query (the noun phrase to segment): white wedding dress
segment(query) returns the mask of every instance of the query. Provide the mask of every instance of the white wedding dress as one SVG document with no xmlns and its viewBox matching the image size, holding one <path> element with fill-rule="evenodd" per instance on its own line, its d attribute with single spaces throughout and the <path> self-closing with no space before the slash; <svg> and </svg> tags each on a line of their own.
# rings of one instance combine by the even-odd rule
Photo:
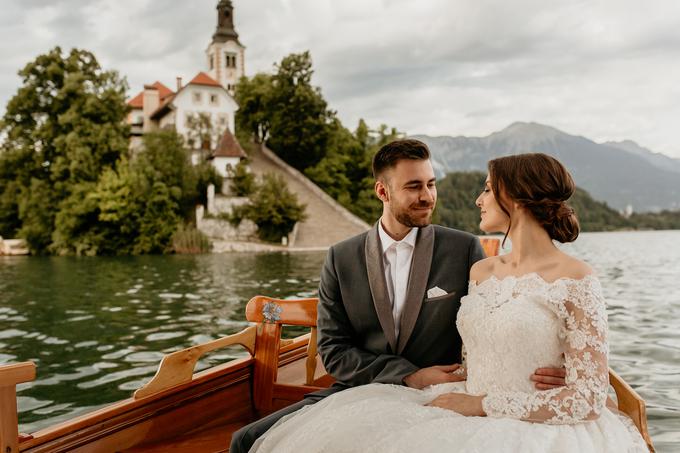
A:
<svg viewBox="0 0 680 453">
<path fill-rule="evenodd" d="M 463 339 L 466 351 L 467 381 L 433 386 L 422 390 L 387 384 L 371 384 L 342 391 L 286 417 L 273 426 L 250 450 L 259 452 L 405 452 L 646 452 L 645 443 L 629 419 L 605 408 L 608 385 L 606 310 L 598 280 L 593 275 L 580 280 L 563 278 L 549 284 L 537 274 L 528 274 L 521 277 L 491 278 L 478 285 L 471 281 L 468 295 L 462 299 L 456 323 Z M 446 391 L 484 395 L 483 404 L 487 417 L 466 417 L 452 411 L 424 405 Z M 536 368 L 566 366 L 566 387 L 537 392 L 529 378 Z"/>
</svg>

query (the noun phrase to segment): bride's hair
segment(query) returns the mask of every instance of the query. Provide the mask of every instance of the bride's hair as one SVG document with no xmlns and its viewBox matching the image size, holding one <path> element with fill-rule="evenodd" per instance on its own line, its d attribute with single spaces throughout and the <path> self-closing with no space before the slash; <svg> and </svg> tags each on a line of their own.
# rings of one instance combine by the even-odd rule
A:
<svg viewBox="0 0 680 453">
<path fill-rule="evenodd" d="M 508 156 L 490 160 L 488 164 L 489 176 L 492 190 L 501 209 L 510 217 L 509 212 L 505 205 L 508 199 L 516 202 L 526 208 L 545 229 L 551 238 L 563 243 L 575 241 L 579 234 L 579 223 L 574 211 L 566 202 L 571 197 L 575 190 L 575 184 L 571 176 L 564 166 L 553 157 L 540 153 L 529 153 Z M 510 228 L 510 224 L 506 233 L 506 238 Z"/>
</svg>

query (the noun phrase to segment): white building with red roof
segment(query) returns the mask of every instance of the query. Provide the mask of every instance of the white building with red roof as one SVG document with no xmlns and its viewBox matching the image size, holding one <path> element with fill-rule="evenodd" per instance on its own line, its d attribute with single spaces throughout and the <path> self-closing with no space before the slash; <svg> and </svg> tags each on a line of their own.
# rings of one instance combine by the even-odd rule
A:
<svg viewBox="0 0 680 453">
<path fill-rule="evenodd" d="M 196 165 L 203 157 L 211 159 L 217 170 L 226 177 L 227 165 L 235 166 L 245 154 L 233 135 L 235 128 L 235 114 L 238 108 L 232 94 L 237 80 L 244 75 L 244 48 L 240 43 L 233 25 L 233 8 L 230 0 L 220 0 L 217 6 L 217 27 L 211 43 L 206 51 L 209 72 L 200 72 L 186 84 L 182 85 L 182 78 L 177 77 L 176 92 L 158 81 L 147 86 L 128 102 L 129 107 L 128 122 L 131 126 L 131 148 L 136 149 L 141 143 L 142 136 L 151 131 L 168 128 L 173 128 L 184 137 L 188 147 L 192 150 L 192 162 Z M 190 126 L 191 120 L 200 117 L 209 118 L 212 131 L 209 139 L 197 140 Z M 229 145 L 229 152 L 221 143 L 230 143 L 235 142 L 236 146 Z"/>
</svg>

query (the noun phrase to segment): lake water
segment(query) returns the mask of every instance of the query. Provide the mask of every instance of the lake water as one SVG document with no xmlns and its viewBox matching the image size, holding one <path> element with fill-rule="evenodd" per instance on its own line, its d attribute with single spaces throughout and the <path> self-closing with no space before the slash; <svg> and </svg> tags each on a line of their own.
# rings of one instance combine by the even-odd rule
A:
<svg viewBox="0 0 680 453">
<path fill-rule="evenodd" d="M 239 331 L 247 325 L 243 311 L 248 300 L 257 293 L 284 298 L 314 296 L 325 252 L 291 253 L 154 256 L 114 258 L 32 257 L 0 257 L 0 363 L 33 360 L 37 366 L 37 380 L 19 387 L 20 431 L 29 432 L 127 397 L 153 375 L 163 354 Z M 598 271 L 609 306 L 611 365 L 647 402 L 650 431 L 658 451 L 680 451 L 680 231 L 587 233 L 564 249 L 590 263 Z M 199 364 L 202 368 L 247 354 L 237 347 L 211 356 Z"/>
</svg>

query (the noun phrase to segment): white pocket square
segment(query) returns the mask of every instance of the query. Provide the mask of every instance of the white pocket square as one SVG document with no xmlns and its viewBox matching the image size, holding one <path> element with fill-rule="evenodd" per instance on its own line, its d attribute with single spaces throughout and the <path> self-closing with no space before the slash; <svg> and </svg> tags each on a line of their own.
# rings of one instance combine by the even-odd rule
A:
<svg viewBox="0 0 680 453">
<path fill-rule="evenodd" d="M 432 298 L 442 296 L 444 296 L 448 294 L 447 292 L 436 286 L 431 288 L 427 291 L 427 296 L 428 298 Z"/>
</svg>

